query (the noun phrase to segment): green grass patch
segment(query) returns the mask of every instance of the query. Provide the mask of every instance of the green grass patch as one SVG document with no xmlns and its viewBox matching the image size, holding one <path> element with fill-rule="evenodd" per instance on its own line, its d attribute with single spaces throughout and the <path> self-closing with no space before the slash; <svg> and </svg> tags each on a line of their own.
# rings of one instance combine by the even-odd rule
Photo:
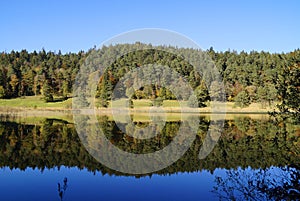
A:
<svg viewBox="0 0 300 201">
<path fill-rule="evenodd" d="M 0 106 L 2 110 L 8 108 L 6 109 L 20 108 L 43 109 L 56 110 L 72 109 L 72 98 L 65 100 L 53 102 L 45 102 L 42 98 L 42 96 L 26 96 L 26 97 L 11 99 L 0 99 Z M 226 107 L 227 113 L 267 113 L 268 111 L 272 111 L 277 108 L 275 107 L 276 103 L 273 103 L 272 105 L 265 108 L 261 108 L 261 103 L 253 103 L 248 106 L 244 108 L 234 107 L 234 102 L 226 102 Z M 167 109 L 175 108 L 181 108 L 179 106 L 188 107 L 187 101 L 168 100 L 164 100 L 162 106 Z M 133 104 L 134 108 L 143 110 L 143 108 L 147 109 L 152 106 L 152 101 L 148 99 L 141 100 L 133 100 Z M 127 104 L 126 103 L 127 99 L 122 99 L 118 100 L 115 100 L 113 103 L 114 108 L 124 108 Z M 208 102 L 205 104 L 209 107 L 203 109 L 209 110 L 212 105 L 216 108 L 222 108 L 222 104 L 217 102 L 212 103 Z M 111 107 L 111 102 L 110 105 Z"/>
<path fill-rule="evenodd" d="M 34 116 L 18 117 L 13 121 L 19 122 L 17 123 L 32 124 L 41 124 L 47 119 L 55 119 L 59 121 L 55 122 L 54 120 L 54 123 L 56 123 L 60 121 L 64 121 L 70 123 L 74 123 L 73 116 L 69 115 L 58 116 L 54 115 L 50 115 L 46 117 L 42 116 Z"/>
<path fill-rule="evenodd" d="M 134 108 L 149 107 L 153 106 L 152 105 L 152 101 L 147 99 L 143 100 L 133 100 L 133 102 Z"/>
<path fill-rule="evenodd" d="M 133 100 L 134 109 L 135 108 L 151 107 L 152 105 L 152 101 L 148 99 L 144 99 L 142 100 Z M 163 103 L 163 107 L 180 107 L 180 102 L 176 100 L 164 100 Z M 120 99 L 118 100 L 114 100 L 113 103 L 110 103 L 110 108 L 113 104 L 113 107 L 125 107 L 127 99 Z M 182 101 L 181 103 L 183 107 L 186 107 L 187 105 L 187 101 Z"/>
<path fill-rule="evenodd" d="M 183 101 L 171 100 L 164 100 L 163 103 L 163 107 L 179 107 L 184 106 L 182 107 L 187 107 L 187 101 Z"/>
<path fill-rule="evenodd" d="M 9 107 L 20 107 L 39 108 L 62 108 L 66 109 L 67 108 L 71 108 L 72 104 L 72 100 L 71 98 L 67 100 L 54 102 L 50 102 L 46 103 L 42 98 L 41 96 L 27 96 L 25 97 L 18 98 L 12 99 L 0 99 L 0 106 Z"/>
</svg>

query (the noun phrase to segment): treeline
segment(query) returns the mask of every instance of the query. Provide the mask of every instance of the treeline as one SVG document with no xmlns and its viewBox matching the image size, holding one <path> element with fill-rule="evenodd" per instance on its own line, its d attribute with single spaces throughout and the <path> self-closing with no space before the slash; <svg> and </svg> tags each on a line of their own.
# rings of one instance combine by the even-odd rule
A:
<svg viewBox="0 0 300 201">
<path fill-rule="evenodd" d="M 43 49 L 42 51 L 29 53 L 28 51 L 22 50 L 21 52 L 15 51 L 8 53 L 2 52 L 0 55 L 0 98 L 13 98 L 17 97 L 39 95 L 43 94 L 48 102 L 52 100 L 54 95 L 60 96 L 66 98 L 70 95 L 74 81 L 82 60 L 85 56 L 85 52 L 63 54 L 59 51 L 58 53 L 52 52 L 47 52 Z"/>
<path fill-rule="evenodd" d="M 261 102 L 263 107 L 275 101 L 279 101 L 284 102 L 283 111 L 287 108 L 291 108 L 299 112 L 298 102 L 300 91 L 300 49 L 287 53 L 273 53 L 252 51 L 248 53 L 243 51 L 239 53 L 235 51 L 216 52 L 211 48 L 205 51 L 212 59 L 223 78 L 227 101 L 232 101 L 236 102 L 238 106 L 244 107 L 254 102 Z M 95 49 L 92 49 L 87 52 L 71 53 L 64 54 L 52 52 L 43 51 L 28 53 L 25 49 L 20 52 L 13 51 L 9 53 L 2 52 L 0 56 L 0 98 L 11 98 L 44 94 L 45 101 L 52 101 L 54 96 L 65 98 L 72 96 L 72 88 L 77 74 L 81 65 L 85 60 Z M 103 47 L 99 52 L 101 58 L 95 58 L 96 63 L 107 64 L 106 70 L 103 74 L 98 85 L 97 94 L 99 101 L 99 106 L 107 106 L 107 102 L 111 97 L 111 91 L 126 73 L 136 68 L 151 64 L 158 64 L 166 66 L 174 70 L 184 77 L 193 89 L 198 99 L 199 106 L 204 106 L 204 102 L 208 100 L 214 96 L 214 91 L 218 92 L 218 86 L 213 85 L 209 86 L 204 82 L 205 76 L 194 71 L 192 66 L 181 56 L 180 52 L 191 55 L 199 53 L 199 50 L 180 48 L 175 48 L 180 55 L 168 53 L 151 48 L 152 46 L 139 43 L 128 44 Z M 173 93 L 166 87 L 162 87 L 162 83 L 157 83 L 142 87 L 138 90 L 132 91 L 132 85 L 140 80 L 128 77 L 122 81 L 125 87 L 118 90 L 122 97 L 127 94 L 133 94 L 132 98 L 141 99 L 176 99 Z M 112 63 L 106 63 L 121 49 L 129 53 L 119 58 Z M 145 46 L 149 50 L 129 52 L 136 46 Z M 146 72 L 153 76 L 156 72 Z M 187 99 L 185 96 L 180 98 Z M 179 82 L 177 86 L 181 86 Z"/>
</svg>

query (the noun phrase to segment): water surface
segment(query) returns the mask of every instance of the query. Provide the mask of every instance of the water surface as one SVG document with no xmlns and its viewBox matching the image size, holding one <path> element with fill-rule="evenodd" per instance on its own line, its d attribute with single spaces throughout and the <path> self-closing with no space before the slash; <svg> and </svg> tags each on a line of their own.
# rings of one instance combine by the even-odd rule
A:
<svg viewBox="0 0 300 201">
<path fill-rule="evenodd" d="M 263 200 L 278 199 L 286 200 L 288 196 L 295 199 L 299 196 L 299 162 L 300 157 L 299 126 L 291 121 L 277 121 L 267 116 L 260 116 L 252 117 L 238 115 L 226 119 L 224 128 L 221 136 L 213 150 L 205 159 L 199 160 L 198 154 L 209 127 L 210 120 L 205 116 L 198 117 L 200 121 L 196 138 L 189 149 L 177 162 L 166 168 L 153 173 L 138 175 L 132 175 L 112 170 L 102 165 L 87 152 L 77 134 L 73 123 L 58 119 L 44 119 L 37 122 L 23 121 L 24 123 L 13 121 L 1 121 L 0 126 L 0 193 L 1 200 L 124 200 L 216 200 L 220 199 L 253 200 Z M 120 130 L 112 119 L 106 116 L 99 118 L 99 122 L 104 128 L 106 137 L 116 146 L 123 150 L 134 153 L 150 153 L 165 147 L 171 142 L 181 124 L 179 120 L 174 119 L 167 121 L 159 135 L 147 140 L 135 140 Z M 133 118 L 136 126 L 143 127 L 149 125 L 149 121 Z"/>
</svg>

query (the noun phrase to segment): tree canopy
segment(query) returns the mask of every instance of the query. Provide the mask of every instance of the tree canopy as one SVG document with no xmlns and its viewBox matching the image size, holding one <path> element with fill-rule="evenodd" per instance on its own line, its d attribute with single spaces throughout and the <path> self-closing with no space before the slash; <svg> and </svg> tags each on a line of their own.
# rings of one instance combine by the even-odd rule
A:
<svg viewBox="0 0 300 201">
<path fill-rule="evenodd" d="M 299 106 L 300 94 L 299 72 L 300 66 L 300 51 L 299 49 L 286 53 L 275 53 L 251 51 L 252 52 L 238 52 L 234 51 L 216 52 L 211 48 L 204 52 L 212 59 L 223 78 L 226 94 L 226 101 L 238 101 L 242 107 L 254 102 L 261 102 L 263 107 L 267 104 L 271 104 L 274 101 L 280 101 L 280 110 L 284 112 L 289 111 L 300 112 Z M 142 45 L 153 47 L 150 45 L 136 43 L 134 44 L 126 44 L 104 47 L 100 51 L 103 56 L 103 64 L 107 65 L 99 81 L 96 96 L 99 100 L 100 106 L 107 106 L 107 101 L 111 100 L 112 90 L 118 81 L 125 76 L 127 79 L 123 79 L 124 88 L 119 88 L 118 93 L 124 96 L 131 94 L 134 99 L 155 99 L 159 97 L 163 100 L 180 98 L 186 100 L 190 99 L 190 93 L 182 97 L 176 97 L 172 91 L 162 83 L 169 83 L 163 80 L 143 86 L 138 89 L 133 89 L 136 83 L 140 82 L 138 74 L 134 77 L 126 77 L 125 75 L 131 70 L 142 68 L 146 65 L 153 64 L 157 64 L 168 67 L 181 75 L 184 80 L 186 80 L 193 89 L 197 98 L 200 103 L 199 106 L 204 106 L 204 102 L 212 98 L 218 99 L 218 86 L 212 83 L 212 86 L 206 86 L 204 80 L 208 78 L 195 72 L 192 65 L 185 60 L 180 54 L 176 55 L 158 50 L 154 48 L 143 51 L 130 52 L 133 47 Z M 38 52 L 35 51 L 30 53 L 25 50 L 19 51 L 4 52 L 0 53 L 0 98 L 11 98 L 25 96 L 30 96 L 44 94 L 46 101 L 52 101 L 51 96 L 58 96 L 64 99 L 72 96 L 72 89 L 77 73 L 87 57 L 93 50 L 62 54 L 60 51 L 57 53 L 51 51 L 47 52 L 44 49 Z M 112 63 L 107 63 L 118 49 L 127 49 L 129 53 L 117 59 Z M 172 47 L 180 52 L 193 56 L 201 50 Z M 138 71 L 146 74 L 142 76 L 158 76 L 165 72 L 153 71 Z M 182 86 L 179 81 L 178 87 Z"/>
</svg>

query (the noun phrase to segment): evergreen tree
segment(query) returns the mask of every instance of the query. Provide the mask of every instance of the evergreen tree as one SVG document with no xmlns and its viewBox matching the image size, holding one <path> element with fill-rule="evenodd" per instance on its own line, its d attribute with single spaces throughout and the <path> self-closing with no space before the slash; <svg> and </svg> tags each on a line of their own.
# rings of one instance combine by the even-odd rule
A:
<svg viewBox="0 0 300 201">
<path fill-rule="evenodd" d="M 49 84 L 47 80 L 44 82 L 44 84 L 42 89 L 43 93 L 43 98 L 45 102 L 53 102 L 54 99 L 53 98 L 51 86 Z"/>
<path fill-rule="evenodd" d="M 258 86 L 257 93 L 258 99 L 260 102 L 262 106 L 262 108 L 265 108 L 266 106 L 266 102 L 268 98 L 267 97 L 267 93 L 268 93 L 266 88 L 261 86 L 259 88 Z"/>
<path fill-rule="evenodd" d="M 196 97 L 197 97 L 198 105 L 197 103 L 198 107 L 206 107 L 205 102 L 209 100 L 209 95 L 208 90 L 203 80 L 202 83 L 196 88 L 194 92 Z"/>
<path fill-rule="evenodd" d="M 67 99 L 68 97 L 69 90 L 68 81 L 66 80 L 63 81 L 62 90 L 62 95 L 64 99 Z"/>
<path fill-rule="evenodd" d="M 300 78 L 299 80 L 300 74 L 300 64 L 295 64 L 291 66 L 283 68 L 281 70 L 279 73 L 277 84 L 278 95 L 279 95 L 281 102 L 282 103 L 278 105 L 279 110 L 284 113 L 289 112 L 295 112 L 299 117 L 300 111 L 299 101 L 300 99 Z"/>
</svg>

